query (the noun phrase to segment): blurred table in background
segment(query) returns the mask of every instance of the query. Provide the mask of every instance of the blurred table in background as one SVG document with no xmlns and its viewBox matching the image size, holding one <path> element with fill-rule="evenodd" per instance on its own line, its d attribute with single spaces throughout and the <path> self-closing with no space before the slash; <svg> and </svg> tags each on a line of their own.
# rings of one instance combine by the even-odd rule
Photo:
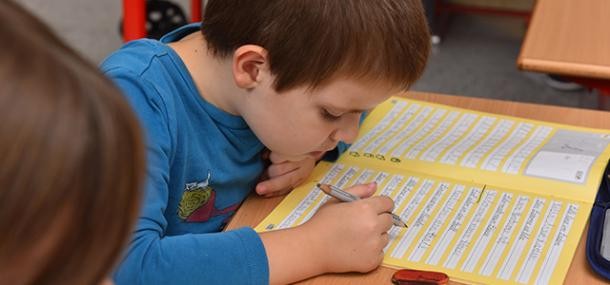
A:
<svg viewBox="0 0 610 285">
<path fill-rule="evenodd" d="M 594 89 L 599 90 L 599 107 L 603 107 L 610 93 L 610 0 L 588 0 L 584 1 L 564 0 L 537 0 L 524 42 L 517 63 L 519 68 L 524 70 L 561 75 L 573 81 Z"/>
</svg>

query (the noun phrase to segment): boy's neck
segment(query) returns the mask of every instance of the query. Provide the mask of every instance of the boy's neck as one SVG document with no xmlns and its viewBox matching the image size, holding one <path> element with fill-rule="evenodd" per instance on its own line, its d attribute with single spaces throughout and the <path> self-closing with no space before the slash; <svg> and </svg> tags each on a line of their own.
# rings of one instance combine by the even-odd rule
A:
<svg viewBox="0 0 610 285">
<path fill-rule="evenodd" d="M 240 115 L 235 104 L 236 100 L 244 90 L 237 87 L 234 82 L 232 74 L 232 68 L 230 59 L 220 59 L 215 57 L 209 51 L 205 40 L 200 32 L 196 32 L 168 45 L 177 53 L 184 63 L 188 70 L 193 80 L 200 95 L 208 102 L 224 111 L 234 115 Z"/>
</svg>

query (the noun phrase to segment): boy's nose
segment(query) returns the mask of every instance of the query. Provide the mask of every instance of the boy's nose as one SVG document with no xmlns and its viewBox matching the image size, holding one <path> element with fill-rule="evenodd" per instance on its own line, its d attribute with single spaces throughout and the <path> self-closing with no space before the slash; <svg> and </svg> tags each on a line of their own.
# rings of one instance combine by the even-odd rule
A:
<svg viewBox="0 0 610 285">
<path fill-rule="evenodd" d="M 345 120 L 345 121 L 331 136 L 332 141 L 342 141 L 346 143 L 351 144 L 355 141 L 358 135 L 359 127 L 359 116 L 353 116 L 354 118 L 349 120 Z"/>
</svg>

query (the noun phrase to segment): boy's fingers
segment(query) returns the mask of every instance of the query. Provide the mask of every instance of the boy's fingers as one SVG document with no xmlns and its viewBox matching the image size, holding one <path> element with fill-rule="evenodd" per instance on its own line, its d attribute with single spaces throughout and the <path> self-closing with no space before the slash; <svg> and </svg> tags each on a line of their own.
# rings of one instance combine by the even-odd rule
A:
<svg viewBox="0 0 610 285">
<path fill-rule="evenodd" d="M 295 162 L 304 160 L 309 159 L 314 160 L 314 157 L 310 155 L 306 155 L 290 156 L 279 154 L 276 152 L 271 152 L 269 158 L 272 163 L 281 163 L 289 161 L 293 161 Z"/>
<path fill-rule="evenodd" d="M 270 198 L 283 195 L 288 193 L 293 189 L 285 189 L 280 191 L 272 192 L 262 195 L 262 196 L 266 198 Z"/>
<path fill-rule="evenodd" d="M 393 220 L 391 214 L 388 212 L 387 212 L 380 214 L 380 218 L 379 229 L 380 232 L 385 233 L 389 230 L 390 230 L 393 225 Z"/>
<path fill-rule="evenodd" d="M 271 152 L 269 156 L 270 161 L 273 163 L 281 163 L 286 162 L 291 160 L 291 157 L 286 156 L 279 154 L 276 152 Z"/>
<path fill-rule="evenodd" d="M 268 167 L 268 173 L 271 178 L 286 174 L 291 172 L 297 169 L 300 166 L 296 163 L 292 162 L 286 162 L 278 164 L 273 164 Z"/>
<path fill-rule="evenodd" d="M 281 163 L 287 161 L 287 160 L 282 157 L 280 157 L 275 153 L 271 152 L 269 156 L 269 160 L 273 163 Z"/>
<path fill-rule="evenodd" d="M 367 199 L 366 202 L 373 208 L 376 213 L 380 214 L 385 213 L 389 213 L 393 210 L 394 206 L 394 202 L 389 197 L 383 196 L 377 196 Z"/>
<path fill-rule="evenodd" d="M 365 198 L 369 197 L 375 193 L 377 186 L 376 182 L 371 182 L 371 183 L 355 185 L 346 189 L 344 190 L 361 198 Z"/>
<path fill-rule="evenodd" d="M 298 169 L 296 170 L 280 176 L 274 177 L 259 183 L 256 188 L 256 192 L 260 195 L 268 194 L 274 192 L 283 191 L 287 190 L 287 191 L 291 190 L 299 184 L 302 175 Z"/>
<path fill-rule="evenodd" d="M 275 192 L 280 190 L 277 184 L 278 184 L 275 180 L 278 178 L 271 178 L 269 179 L 258 183 L 255 189 L 258 195 L 266 195 L 270 193 Z"/>
</svg>

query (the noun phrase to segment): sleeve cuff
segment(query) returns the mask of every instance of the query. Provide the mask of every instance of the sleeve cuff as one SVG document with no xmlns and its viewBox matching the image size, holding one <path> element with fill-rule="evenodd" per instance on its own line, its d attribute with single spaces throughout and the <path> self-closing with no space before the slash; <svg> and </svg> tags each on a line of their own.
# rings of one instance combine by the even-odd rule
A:
<svg viewBox="0 0 610 285">
<path fill-rule="evenodd" d="M 243 259 L 247 265 L 249 276 L 250 284 L 269 284 L 269 273 L 268 260 L 264 246 L 260 237 L 252 228 L 246 227 L 231 231 L 241 240 L 244 251 Z"/>
</svg>

